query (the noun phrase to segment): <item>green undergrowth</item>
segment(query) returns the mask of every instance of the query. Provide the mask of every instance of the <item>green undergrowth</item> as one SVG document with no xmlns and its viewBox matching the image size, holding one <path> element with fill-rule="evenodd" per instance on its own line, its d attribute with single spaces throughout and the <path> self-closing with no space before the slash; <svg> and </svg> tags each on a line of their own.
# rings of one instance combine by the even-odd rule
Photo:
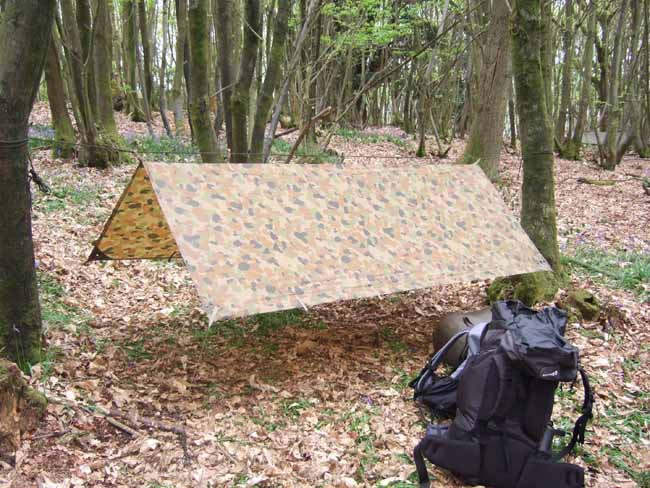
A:
<svg viewBox="0 0 650 488">
<path fill-rule="evenodd" d="M 363 143 L 375 143 L 388 142 L 401 147 L 406 147 L 406 140 L 394 135 L 382 134 L 375 134 L 365 133 L 356 129 L 350 128 L 342 127 L 337 130 L 336 134 L 345 139 L 350 139 L 362 142 Z"/>
<path fill-rule="evenodd" d="M 571 256 L 563 256 L 562 261 L 564 265 L 571 267 L 576 274 L 589 276 L 593 279 L 609 286 L 634 292 L 644 302 L 650 301 L 650 255 L 626 251 L 614 253 L 610 253 L 590 248 L 580 248 Z"/>
<path fill-rule="evenodd" d="M 58 185 L 55 181 L 47 182 L 51 188 L 51 192 L 47 194 L 43 194 L 39 192 L 34 192 L 34 206 L 45 213 L 49 213 L 61 211 L 71 206 L 80 206 L 99 201 L 100 196 L 98 191 L 94 189 L 84 188 L 77 188 L 65 185 Z"/>
<path fill-rule="evenodd" d="M 41 305 L 42 318 L 45 329 L 57 328 L 61 329 L 76 330 L 76 324 L 84 319 L 83 313 L 79 308 L 66 304 L 64 300 L 67 294 L 65 288 L 53 277 L 43 272 L 37 272 L 38 282 Z"/>
<path fill-rule="evenodd" d="M 316 144 L 303 143 L 298 148 L 294 156 L 293 162 L 313 164 L 332 163 L 338 163 L 339 159 L 337 155 L 330 151 L 324 151 Z M 279 161 L 284 161 L 292 148 L 293 144 L 281 139 L 277 139 L 273 141 L 271 153 L 271 157 L 276 156 Z"/>
<path fill-rule="evenodd" d="M 43 327 L 46 332 L 57 329 L 79 335 L 88 331 L 88 316 L 79 308 L 65 303 L 67 292 L 64 287 L 55 277 L 38 270 L 37 275 Z M 63 353 L 58 347 L 51 346 L 42 351 L 40 360 L 41 370 L 41 379 L 45 381 L 53 373 L 54 365 L 64 357 Z"/>
<path fill-rule="evenodd" d="M 615 406 L 607 407 L 604 412 L 596 418 L 597 423 L 604 427 L 619 440 L 607 444 L 600 448 L 601 454 L 605 456 L 612 465 L 624 472 L 642 488 L 650 488 L 650 471 L 643 471 L 638 469 L 643 463 L 641 458 L 650 439 L 650 394 L 645 392 L 636 396 L 634 409 L 630 410 L 626 408 L 622 410 Z"/>
<path fill-rule="evenodd" d="M 138 152 L 147 160 L 164 161 L 177 161 L 180 159 L 198 157 L 199 149 L 192 144 L 177 138 L 161 137 L 139 137 L 133 140 L 129 144 L 129 148 Z"/>
</svg>

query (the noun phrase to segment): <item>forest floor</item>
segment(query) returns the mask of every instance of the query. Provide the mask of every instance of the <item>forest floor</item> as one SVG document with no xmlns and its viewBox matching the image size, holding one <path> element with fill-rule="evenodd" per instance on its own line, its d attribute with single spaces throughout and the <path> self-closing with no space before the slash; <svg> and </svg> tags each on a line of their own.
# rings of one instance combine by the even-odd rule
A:
<svg viewBox="0 0 650 488">
<path fill-rule="evenodd" d="M 132 162 L 104 171 L 77 167 L 72 161 L 52 160 L 48 151 L 33 152 L 35 169 L 54 190 L 47 196 L 34 191 L 34 237 L 48 350 L 42 363 L 34 368 L 29 382 L 52 398 L 42 427 L 26 437 L 17 454 L 15 469 L 0 463 L 0 486 L 25 487 L 298 487 L 417 487 L 411 451 L 425 431 L 407 385 L 432 353 L 431 333 L 438 316 L 450 311 L 474 309 L 486 305 L 486 282 L 408 292 L 379 298 L 328 304 L 303 312 L 291 311 L 220 323 L 208 329 L 186 270 L 176 262 L 116 262 L 83 264 L 134 169 Z M 589 487 L 650 487 L 650 198 L 633 175 L 650 177 L 650 162 L 627 157 L 615 172 L 603 173 L 592 162 L 557 161 L 557 196 L 562 253 L 572 259 L 572 284 L 594 293 L 603 305 L 598 321 L 569 323 L 568 338 L 577 346 L 596 390 L 595 418 L 589 426 L 586 443 L 571 460 L 586 467 Z M 333 138 L 332 147 L 349 164 L 408 164 L 453 163 L 462 149 L 462 142 L 455 142 L 446 159 L 414 159 L 415 142 L 395 127 L 342 132 Z M 521 157 L 503 150 L 501 191 L 507 203 L 517 211 L 521 181 Z M 555 416 L 567 428 L 577 416 L 582 394 L 580 385 L 559 393 Z M 151 147 L 144 124 L 130 124 L 120 115 L 120 131 L 140 148 Z M 50 132 L 48 107 L 39 103 L 33 114 L 33 134 Z M 123 415 L 116 420 L 137 431 L 132 436 L 97 412 L 97 406 Z M 435 487 L 460 486 L 451 476 L 433 467 Z M 583 184 L 579 177 L 618 180 L 613 186 Z M 186 453 L 179 436 L 169 427 L 182 427 L 188 436 Z M 142 416 L 157 421 L 152 429 Z"/>
</svg>

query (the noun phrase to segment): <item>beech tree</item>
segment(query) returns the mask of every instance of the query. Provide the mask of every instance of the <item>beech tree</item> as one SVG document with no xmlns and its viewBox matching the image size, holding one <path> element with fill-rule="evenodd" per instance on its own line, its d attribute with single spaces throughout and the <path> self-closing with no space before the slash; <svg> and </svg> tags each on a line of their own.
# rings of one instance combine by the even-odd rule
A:
<svg viewBox="0 0 650 488">
<path fill-rule="evenodd" d="M 71 157 L 75 154 L 75 133 L 68 110 L 67 103 L 68 98 L 65 92 L 65 85 L 62 75 L 59 55 L 56 40 L 53 36 L 49 44 L 45 68 L 45 76 L 48 99 L 52 120 L 52 124 L 55 131 L 55 140 L 52 147 L 52 156 L 67 159 Z"/>
<path fill-rule="evenodd" d="M 188 13 L 191 73 L 190 98 L 189 106 L 194 138 L 200 150 L 203 162 L 217 162 L 219 158 L 214 128 L 210 118 L 209 75 L 209 65 L 208 0 L 190 0 Z"/>
<path fill-rule="evenodd" d="M 498 173 L 501 150 L 503 143 L 503 133 L 505 121 L 506 106 L 511 78 L 511 68 L 510 10 L 506 0 L 493 0 L 492 4 L 487 3 L 482 6 L 485 18 L 489 16 L 489 24 L 486 32 L 483 36 L 484 40 L 483 57 L 479 79 L 479 90 L 478 105 L 466 147 L 461 159 L 463 163 L 471 164 L 477 161 L 488 177 L 494 181 L 498 179 Z"/>
<path fill-rule="evenodd" d="M 6 0 L 0 20 L 0 208 L 0 298 L 0 353 L 24 367 L 39 362 L 41 358 L 41 315 L 37 287 L 31 223 L 31 202 L 27 155 L 28 119 L 36 96 L 50 41 L 55 8 L 55 0 Z"/>
<path fill-rule="evenodd" d="M 504 287 L 513 287 L 514 297 L 530 304 L 552 297 L 558 287 L 558 279 L 561 269 L 556 220 L 554 169 L 554 140 L 549 108 L 547 101 L 544 71 L 544 63 L 548 62 L 543 45 L 545 41 L 541 4 L 542 0 L 515 0 L 513 7 L 512 41 L 513 45 L 513 68 L 516 87 L 516 103 L 520 118 L 520 130 L 523 164 L 521 224 L 535 245 L 553 269 L 553 273 L 533 273 L 495 282 L 490 291 L 491 298 L 498 298 Z"/>
</svg>

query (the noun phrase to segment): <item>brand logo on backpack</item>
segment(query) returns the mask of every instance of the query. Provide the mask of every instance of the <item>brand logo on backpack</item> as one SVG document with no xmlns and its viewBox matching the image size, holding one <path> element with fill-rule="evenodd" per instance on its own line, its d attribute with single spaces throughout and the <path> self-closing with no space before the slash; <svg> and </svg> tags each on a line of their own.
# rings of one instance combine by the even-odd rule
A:
<svg viewBox="0 0 650 488">
<path fill-rule="evenodd" d="M 591 416 L 593 397 L 586 374 L 578 365 L 578 351 L 563 339 L 567 313 L 555 308 L 546 308 L 538 313 L 518 302 L 496 302 L 492 309 L 492 320 L 488 326 L 476 326 L 458 334 L 435 355 L 411 385 L 415 391 L 414 398 L 431 409 L 434 414 L 456 412 L 449 426 L 429 425 L 427 434 L 413 451 L 421 487 L 429 487 L 429 482 L 424 457 L 440 467 L 447 469 L 466 482 L 498 488 L 584 488 L 584 473 L 582 467 L 558 461 L 584 440 L 585 427 Z M 551 421 L 555 391 L 560 381 L 573 382 L 579 373 L 582 379 L 585 395 L 581 416 L 576 422 L 571 440 L 561 452 L 553 454 L 551 450 L 553 436 L 561 432 L 553 429 Z M 478 347 L 469 347 L 468 357 L 449 377 L 439 377 L 434 372 L 449 349 L 463 334 L 469 338 L 480 336 Z"/>
<path fill-rule="evenodd" d="M 545 377 L 556 377 L 559 375 L 559 371 L 557 370 L 555 370 L 549 373 L 544 373 L 540 376 Z"/>
</svg>

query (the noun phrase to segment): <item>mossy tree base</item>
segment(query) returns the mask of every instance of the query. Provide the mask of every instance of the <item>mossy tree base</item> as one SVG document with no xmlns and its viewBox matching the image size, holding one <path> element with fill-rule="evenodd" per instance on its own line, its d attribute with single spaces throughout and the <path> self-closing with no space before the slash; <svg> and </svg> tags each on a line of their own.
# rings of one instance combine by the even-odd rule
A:
<svg viewBox="0 0 650 488">
<path fill-rule="evenodd" d="M 97 136 L 96 144 L 91 146 L 81 146 L 79 153 L 79 162 L 80 166 L 92 167 L 102 169 L 106 169 L 112 165 L 118 164 L 123 162 L 127 162 L 130 158 L 121 150 L 125 144 L 119 135 L 105 132 L 100 132 Z"/>
<path fill-rule="evenodd" d="M 533 306 L 540 302 L 552 300 L 557 292 L 566 282 L 566 277 L 561 274 L 549 272 L 537 272 L 496 279 L 489 287 L 487 291 L 489 303 L 492 303 L 496 301 L 510 299 L 518 300 L 529 306 Z"/>
<path fill-rule="evenodd" d="M 72 159 L 76 156 L 75 143 L 74 139 L 70 140 L 66 138 L 61 138 L 57 137 L 51 147 L 51 154 L 53 159 Z"/>
<path fill-rule="evenodd" d="M 583 289 L 576 288 L 568 293 L 566 300 L 566 306 L 579 320 L 594 321 L 599 319 L 601 307 L 599 302 L 593 294 Z"/>
<path fill-rule="evenodd" d="M 15 452 L 20 445 L 22 434 L 35 428 L 45 415 L 47 404 L 47 400 L 43 395 L 28 386 L 22 377 L 19 368 L 13 363 L 0 359 L 0 460 L 13 465 Z"/>
<path fill-rule="evenodd" d="M 559 156 L 564 159 L 572 160 L 576 161 L 581 159 L 581 155 L 582 149 L 581 144 L 577 144 L 570 138 L 564 145 L 559 147 Z"/>
</svg>

